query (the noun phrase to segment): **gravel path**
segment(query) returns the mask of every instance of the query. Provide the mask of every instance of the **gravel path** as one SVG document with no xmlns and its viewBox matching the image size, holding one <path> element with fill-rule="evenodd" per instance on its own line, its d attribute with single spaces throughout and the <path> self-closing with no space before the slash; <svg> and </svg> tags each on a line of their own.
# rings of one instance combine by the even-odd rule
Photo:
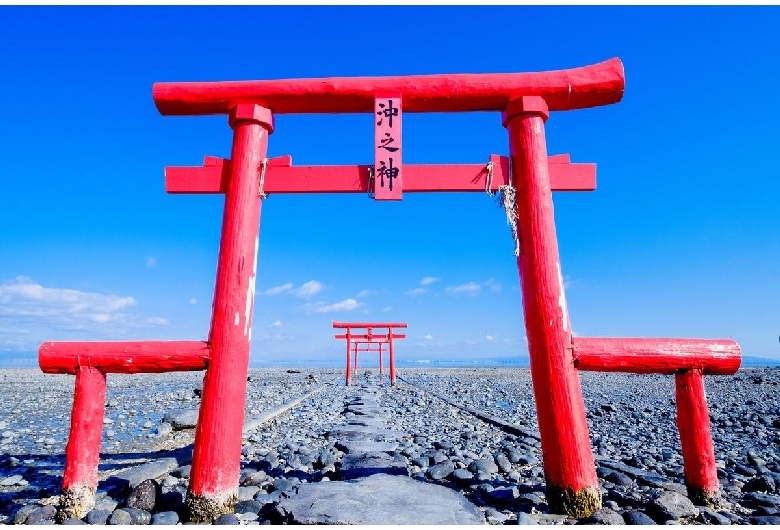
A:
<svg viewBox="0 0 780 530">
<path fill-rule="evenodd" d="M 342 369 L 301 369 L 297 373 L 279 369 L 250 369 L 246 410 L 248 420 L 322 388 L 292 408 L 246 431 L 237 513 L 222 517 L 221 523 L 296 522 L 279 507 L 279 500 L 293 499 L 302 484 L 360 478 L 363 467 L 350 471 L 358 454 L 377 450 L 390 468 L 414 480 L 450 488 L 478 507 L 489 524 L 561 524 L 574 521 L 548 512 L 530 375 L 528 368 L 465 369 L 404 369 L 395 388 L 377 384 L 376 374 L 361 370 L 362 387 L 344 387 Z M 580 373 L 604 508 L 583 522 L 605 524 L 662 524 L 668 521 L 684 524 L 780 524 L 780 386 L 780 369 L 747 369 L 731 377 L 705 377 L 724 504 L 717 511 L 694 505 L 685 496 L 679 438 L 675 427 L 674 377 Z M 182 499 L 188 485 L 188 459 L 194 431 L 184 411 L 198 409 L 202 372 L 152 375 L 109 376 L 101 465 L 101 480 L 120 472 L 135 474 L 119 488 L 116 478 L 101 481 L 96 509 L 85 518 L 90 523 L 174 524 L 183 518 Z M 45 375 L 36 370 L 0 370 L 0 523 L 52 521 L 60 485 L 73 389 L 74 376 Z M 350 402 L 370 387 L 376 417 L 361 422 Z M 361 439 L 343 429 L 366 428 Z M 487 423 L 472 411 L 495 420 Z"/>
</svg>

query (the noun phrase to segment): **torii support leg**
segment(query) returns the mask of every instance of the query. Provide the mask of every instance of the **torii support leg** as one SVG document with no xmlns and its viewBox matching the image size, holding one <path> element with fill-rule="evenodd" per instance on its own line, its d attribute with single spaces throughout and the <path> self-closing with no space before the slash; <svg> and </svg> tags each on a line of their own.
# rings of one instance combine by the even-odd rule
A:
<svg viewBox="0 0 780 530">
<path fill-rule="evenodd" d="M 517 261 L 520 278 L 533 386 L 541 437 L 548 501 L 551 511 L 562 512 L 574 517 L 586 517 L 601 507 L 600 492 L 590 445 L 584 404 L 578 375 L 573 365 L 571 333 L 563 286 L 555 226 L 544 130 L 544 122 L 548 115 L 547 105 L 541 97 L 521 97 L 508 102 L 502 118 L 509 134 L 513 176 L 512 183 L 517 191 L 517 220 L 521 251 Z"/>
<path fill-rule="evenodd" d="M 349 328 L 347 331 L 347 337 L 346 360 L 346 386 L 349 386 L 351 382 L 351 342 Z"/>
<path fill-rule="evenodd" d="M 70 517 L 83 518 L 95 505 L 95 492 L 98 480 L 99 453 L 102 435 L 106 389 L 106 374 L 90 366 L 79 366 L 76 376 L 71 422 L 71 429 L 66 450 L 66 459 L 60 508 L 58 516 L 62 521 Z"/>
<path fill-rule="evenodd" d="M 262 162 L 266 156 L 268 136 L 273 129 L 273 118 L 270 110 L 255 104 L 239 104 L 232 109 L 229 122 L 234 131 L 232 154 L 233 165 L 226 195 L 210 333 L 211 359 L 204 381 L 201 406 L 197 425 L 189 491 L 186 504 L 192 522 L 211 521 L 221 515 L 232 511 L 239 485 L 242 437 L 255 285 L 261 203 L 258 186 Z"/>
<path fill-rule="evenodd" d="M 717 504 L 720 498 L 719 487 L 708 409 L 706 400 L 702 370 L 696 367 L 675 375 L 677 412 L 677 424 L 680 436 L 684 467 L 684 475 L 689 497 L 694 501 L 707 505 Z"/>
<path fill-rule="evenodd" d="M 395 386 L 396 381 L 395 366 L 394 350 L 393 335 L 391 328 L 388 333 L 389 339 L 388 338 L 389 346 L 389 368 L 390 382 L 391 386 Z"/>
</svg>

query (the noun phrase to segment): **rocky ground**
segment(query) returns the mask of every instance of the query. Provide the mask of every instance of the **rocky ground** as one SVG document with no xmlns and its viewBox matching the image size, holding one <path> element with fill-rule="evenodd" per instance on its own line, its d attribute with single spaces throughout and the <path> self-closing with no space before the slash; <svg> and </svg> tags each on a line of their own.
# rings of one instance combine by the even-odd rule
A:
<svg viewBox="0 0 780 530">
<path fill-rule="evenodd" d="M 580 373 L 604 507 L 589 519 L 575 520 L 549 512 L 546 502 L 541 451 L 528 368 L 472 369 L 402 369 L 396 388 L 379 383 L 377 374 L 361 370 L 360 386 L 344 387 L 342 370 L 302 369 L 297 372 L 279 369 L 250 369 L 239 503 L 234 512 L 216 521 L 225 524 L 342 522 L 367 525 L 378 521 L 356 517 L 356 513 L 377 513 L 377 506 L 392 491 L 409 491 L 408 496 L 392 502 L 410 504 L 403 517 L 415 517 L 408 522 L 486 522 L 492 524 L 780 524 L 780 369 L 748 369 L 730 377 L 705 377 L 723 503 L 715 509 L 694 505 L 687 499 L 675 415 L 673 377 Z M 109 376 L 97 507 L 81 521 L 69 520 L 67 524 L 171 524 L 184 521 L 183 499 L 188 485 L 189 464 L 202 372 L 158 375 Z M 62 477 L 74 378 L 19 369 L 0 372 L 0 523 L 53 522 Z M 329 512 L 314 501 L 355 497 L 354 490 L 374 504 Z M 387 518 L 389 524 L 404 520 Z"/>
</svg>

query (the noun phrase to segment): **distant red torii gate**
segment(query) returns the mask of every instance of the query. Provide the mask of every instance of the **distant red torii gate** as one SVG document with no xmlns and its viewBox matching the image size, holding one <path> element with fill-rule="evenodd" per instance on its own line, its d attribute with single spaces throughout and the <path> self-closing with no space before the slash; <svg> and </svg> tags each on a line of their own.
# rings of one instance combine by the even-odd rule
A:
<svg viewBox="0 0 780 530">
<path fill-rule="evenodd" d="M 161 115 L 194 115 L 226 114 L 234 133 L 230 161 L 207 156 L 203 167 L 166 169 L 166 189 L 171 193 L 225 193 L 225 202 L 209 341 L 101 343 L 44 343 L 39 350 L 40 366 L 47 373 L 76 373 L 76 388 L 61 500 L 62 513 L 81 518 L 94 501 L 101 430 L 87 411 L 101 407 L 106 373 L 207 369 L 197 427 L 187 504 L 191 521 L 209 521 L 230 510 L 236 500 L 240 473 L 242 431 L 255 285 L 261 200 L 270 193 L 369 192 L 378 200 L 400 200 L 403 192 L 448 191 L 516 191 L 515 201 L 505 201 L 517 232 L 516 253 L 550 509 L 584 517 L 601 506 L 577 369 L 676 375 L 678 416 L 688 493 L 709 500 L 719 492 L 702 375 L 735 373 L 742 355 L 735 341 L 660 339 L 588 339 L 572 337 L 556 238 L 551 190 L 594 190 L 596 166 L 571 164 L 566 155 L 547 157 L 544 124 L 552 111 L 581 109 L 616 103 L 622 98 L 625 80 L 621 61 L 617 58 L 594 65 L 559 71 L 511 74 L 481 74 L 154 84 L 153 97 Z M 498 111 L 509 136 L 510 157 L 491 157 L 486 165 L 402 165 L 400 128 L 403 112 L 462 112 Z M 274 131 L 274 113 L 372 113 L 375 125 L 373 166 L 292 167 L 290 157 L 267 159 L 268 135 Z"/>
<path fill-rule="evenodd" d="M 340 323 L 333 321 L 332 325 L 334 329 L 345 329 L 346 333 L 334 335 L 336 339 L 346 340 L 346 384 L 349 385 L 352 379 L 352 372 L 350 359 L 353 344 L 355 346 L 354 353 L 354 366 L 357 371 L 359 344 L 378 344 L 379 360 L 381 374 L 382 358 L 382 344 L 388 344 L 390 384 L 395 386 L 396 378 L 394 348 L 394 339 L 407 339 L 405 334 L 394 334 L 393 329 L 407 329 L 407 323 Z M 377 329 L 387 329 L 387 333 L 377 333 Z M 358 330 L 358 333 L 353 333 L 353 330 Z M 365 330 L 361 334 L 360 330 Z"/>
</svg>

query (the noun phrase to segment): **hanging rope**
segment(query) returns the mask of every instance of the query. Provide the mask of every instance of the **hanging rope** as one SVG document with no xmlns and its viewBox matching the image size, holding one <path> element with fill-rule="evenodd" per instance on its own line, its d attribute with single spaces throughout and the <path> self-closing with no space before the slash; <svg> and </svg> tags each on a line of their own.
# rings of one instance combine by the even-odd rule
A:
<svg viewBox="0 0 780 530">
<path fill-rule="evenodd" d="M 494 197 L 494 192 L 491 191 L 493 178 L 493 169 L 494 165 L 492 160 L 487 164 L 486 169 L 487 172 L 485 188 L 486 194 L 490 197 Z"/>
<path fill-rule="evenodd" d="M 261 170 L 259 181 L 258 192 L 260 197 L 264 199 L 267 198 L 267 194 L 264 191 L 264 182 L 266 171 L 268 159 L 265 157 L 261 163 L 260 172 Z"/>
<path fill-rule="evenodd" d="M 510 156 L 509 161 L 508 185 L 499 186 L 499 203 L 504 207 L 507 220 L 507 224 L 511 227 L 512 235 L 515 245 L 514 253 L 515 257 L 520 257 L 520 243 L 518 234 L 516 196 L 516 190 L 512 185 L 512 161 Z M 491 185 L 492 183 L 492 161 L 488 165 L 488 177 Z M 486 182 L 486 190 L 489 196 L 494 196 L 490 191 Z"/>
<path fill-rule="evenodd" d="M 372 199 L 375 191 L 375 185 L 374 166 L 368 166 L 368 187 L 367 185 L 368 192 L 368 197 Z"/>
</svg>

